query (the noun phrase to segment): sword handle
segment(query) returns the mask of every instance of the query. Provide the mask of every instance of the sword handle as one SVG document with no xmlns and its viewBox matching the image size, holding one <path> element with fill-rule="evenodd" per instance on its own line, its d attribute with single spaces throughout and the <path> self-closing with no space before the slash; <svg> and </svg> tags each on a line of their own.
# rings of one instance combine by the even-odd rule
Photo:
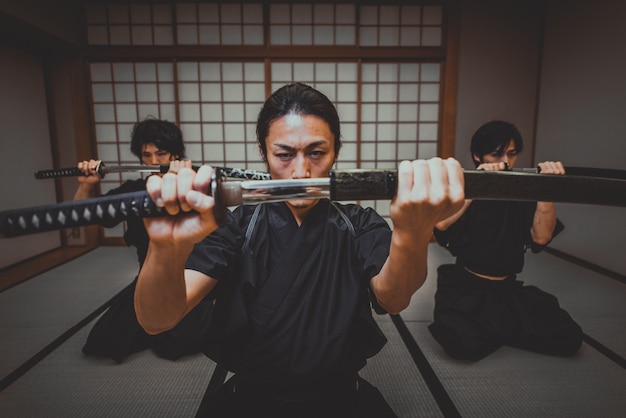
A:
<svg viewBox="0 0 626 418">
<path fill-rule="evenodd" d="M 331 200 L 343 201 L 348 200 L 366 200 L 389 199 L 395 195 L 397 190 L 397 170 L 375 169 L 350 169 L 348 170 L 332 170 L 330 173 L 330 188 Z"/>
<path fill-rule="evenodd" d="M 63 168 L 54 170 L 42 170 L 35 172 L 35 179 L 44 179 L 64 177 L 71 177 L 84 176 L 85 174 L 81 170 L 76 167 L 69 168 Z"/>
<path fill-rule="evenodd" d="M 42 170 L 35 172 L 35 179 L 45 179 L 63 177 L 70 177 L 87 176 L 83 171 L 76 167 L 65 168 L 48 170 Z M 99 161 L 95 169 L 97 176 L 102 180 L 107 172 L 105 164 Z"/>
<path fill-rule="evenodd" d="M 99 224 L 118 223 L 131 217 L 149 217 L 162 216 L 166 214 L 164 209 L 156 207 L 146 191 L 135 192 L 91 198 L 82 200 L 64 202 L 28 208 L 0 212 L 0 234 L 5 237 L 11 237 L 28 234 L 68 228 Z"/>
<path fill-rule="evenodd" d="M 165 209 L 157 207 L 151 199 L 147 191 L 134 192 L 102 196 L 86 199 L 5 211 L 0 212 L 0 237 L 10 237 L 62 229 L 92 225 L 107 225 L 115 224 L 133 217 L 155 217 L 168 215 Z M 218 225 L 224 225 L 227 220 L 227 208 L 222 203 L 219 191 L 223 176 L 217 168 L 213 173 L 210 193 L 215 197 L 214 215 Z"/>
</svg>

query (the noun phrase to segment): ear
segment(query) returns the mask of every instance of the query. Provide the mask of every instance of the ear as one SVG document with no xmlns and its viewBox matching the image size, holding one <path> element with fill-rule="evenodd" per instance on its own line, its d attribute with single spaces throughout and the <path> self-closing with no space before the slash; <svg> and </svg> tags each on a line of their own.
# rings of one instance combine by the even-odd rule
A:
<svg viewBox="0 0 626 418">
<path fill-rule="evenodd" d="M 472 155 L 474 162 L 478 164 L 482 163 L 482 158 L 480 158 L 477 154 L 473 153 Z"/>
</svg>

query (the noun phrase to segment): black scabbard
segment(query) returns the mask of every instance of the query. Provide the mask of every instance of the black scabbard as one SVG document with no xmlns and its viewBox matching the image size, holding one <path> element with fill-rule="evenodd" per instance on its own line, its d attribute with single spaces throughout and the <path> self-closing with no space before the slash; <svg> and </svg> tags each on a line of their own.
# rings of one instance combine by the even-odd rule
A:
<svg viewBox="0 0 626 418">
<path fill-rule="evenodd" d="M 626 180 L 618 178 L 593 177 L 580 174 L 572 175 L 559 175 L 541 174 L 513 171 L 499 171 L 465 170 L 464 174 L 466 199 L 534 201 L 543 201 L 613 206 L 626 206 Z M 397 170 L 374 170 L 357 169 L 353 170 L 334 170 L 331 174 L 331 199 L 340 201 L 345 200 L 366 200 L 389 199 L 395 195 L 397 187 Z"/>
</svg>

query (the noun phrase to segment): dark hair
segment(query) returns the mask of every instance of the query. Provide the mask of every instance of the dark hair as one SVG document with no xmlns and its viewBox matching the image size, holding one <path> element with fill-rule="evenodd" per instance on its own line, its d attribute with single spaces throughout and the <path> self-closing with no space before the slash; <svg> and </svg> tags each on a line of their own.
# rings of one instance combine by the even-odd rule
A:
<svg viewBox="0 0 626 418">
<path fill-rule="evenodd" d="M 299 115 L 313 115 L 319 117 L 327 122 L 334 137 L 334 145 L 335 155 L 338 155 L 341 147 L 340 121 L 335 107 L 326 95 L 311 87 L 302 83 L 295 83 L 286 85 L 275 91 L 265 102 L 258 116 L 256 132 L 258 142 L 260 146 L 263 158 L 265 161 L 267 152 L 266 141 L 271 123 L 278 119 L 291 113 Z"/>
<path fill-rule="evenodd" d="M 482 161 L 483 156 L 494 152 L 503 153 L 511 140 L 514 141 L 516 151 L 519 153 L 523 151 L 523 139 L 518 129 L 512 123 L 500 120 L 493 120 L 482 125 L 474 134 L 471 140 L 470 150 L 472 154 L 472 159 L 477 167 Z M 476 162 L 475 155 L 481 160 Z"/>
<path fill-rule="evenodd" d="M 149 117 L 135 124 L 131 134 L 131 152 L 142 161 L 142 149 L 145 144 L 154 143 L 158 149 L 170 152 L 175 159 L 180 159 L 185 158 L 185 147 L 183 142 L 181 130 L 173 123 L 166 120 L 161 120 L 153 117 Z"/>
</svg>

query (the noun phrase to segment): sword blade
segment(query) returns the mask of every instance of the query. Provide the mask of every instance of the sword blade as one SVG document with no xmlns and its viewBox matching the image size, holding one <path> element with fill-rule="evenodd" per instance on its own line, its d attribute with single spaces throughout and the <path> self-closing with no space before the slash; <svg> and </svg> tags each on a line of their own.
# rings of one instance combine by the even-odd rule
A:
<svg viewBox="0 0 626 418">
<path fill-rule="evenodd" d="M 224 220 L 226 207 L 244 204 L 268 203 L 298 199 L 317 199 L 328 198 L 339 201 L 390 199 L 395 195 L 397 187 L 397 170 L 373 170 L 356 169 L 352 170 L 333 170 L 328 178 L 284 180 L 254 180 L 246 181 L 228 180 L 217 173 L 212 188 L 212 193 L 216 200 L 216 218 Z M 537 174 L 511 171 L 488 171 L 466 170 L 464 174 L 466 199 L 544 201 L 626 207 L 626 180 L 586 176 Z M 165 211 L 156 207 L 146 191 L 106 196 L 42 206 L 0 212 L 0 235 L 8 237 L 113 221 L 122 221 L 133 216 L 145 217 L 166 216 Z"/>
</svg>

